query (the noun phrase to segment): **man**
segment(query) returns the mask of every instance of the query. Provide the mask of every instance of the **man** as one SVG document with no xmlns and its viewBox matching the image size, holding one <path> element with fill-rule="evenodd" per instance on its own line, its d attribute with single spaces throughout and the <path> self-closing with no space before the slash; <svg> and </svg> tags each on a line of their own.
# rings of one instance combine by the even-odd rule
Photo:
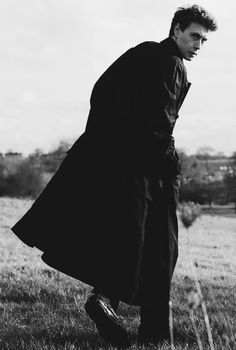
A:
<svg viewBox="0 0 236 350">
<path fill-rule="evenodd" d="M 85 310 L 95 323 L 102 337 L 113 345 L 129 345 L 129 338 L 116 311 L 120 300 L 132 305 L 139 305 L 141 310 L 141 323 L 139 329 L 139 338 L 141 342 L 158 342 L 169 337 L 169 310 L 170 284 L 177 258 L 178 229 L 176 211 L 178 192 L 178 176 L 180 172 L 179 158 L 174 146 L 173 129 L 180 109 L 190 85 L 187 80 L 183 59 L 191 61 L 206 40 L 209 31 L 215 31 L 217 27 L 214 19 L 201 7 L 195 5 L 177 10 L 172 21 L 169 37 L 160 43 L 152 42 L 144 42 L 128 50 L 111 65 L 95 84 L 91 97 L 91 107 L 85 132 L 74 144 L 57 172 L 28 212 L 12 229 L 27 245 L 39 247 L 44 253 L 42 258 L 49 265 L 94 287 L 92 292 L 85 305 Z"/>
</svg>

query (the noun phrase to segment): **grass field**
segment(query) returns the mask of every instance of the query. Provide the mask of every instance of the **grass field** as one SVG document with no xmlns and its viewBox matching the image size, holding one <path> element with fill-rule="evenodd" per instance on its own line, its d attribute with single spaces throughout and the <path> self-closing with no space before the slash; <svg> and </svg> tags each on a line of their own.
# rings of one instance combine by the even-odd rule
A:
<svg viewBox="0 0 236 350">
<path fill-rule="evenodd" d="M 41 252 L 36 249 L 32 249 L 23 244 L 9 229 L 24 213 L 32 202 L 27 200 L 0 198 L 1 221 L 0 228 L 0 350 L 37 350 L 114 349 L 103 342 L 90 319 L 86 316 L 83 305 L 90 288 L 86 285 L 55 270 L 50 268 L 40 260 Z M 150 349 L 171 350 L 203 349 L 232 350 L 236 348 L 236 218 L 204 215 L 199 217 L 188 232 L 180 222 L 180 248 L 178 264 L 174 274 L 171 297 L 173 306 L 172 310 L 174 329 L 174 344 L 151 345 L 144 347 L 139 346 L 136 342 L 136 335 L 139 322 L 139 308 L 121 304 L 119 308 L 119 313 L 126 318 L 125 323 L 133 341 L 132 349 Z M 200 289 L 203 296 L 199 303 L 195 273 L 200 283 Z M 202 306 L 206 306 L 207 314 L 202 312 Z M 208 319 L 210 326 L 210 333 L 206 326 Z M 208 341 L 211 335 L 214 343 Z M 195 264 L 193 269 L 191 261 Z"/>
</svg>

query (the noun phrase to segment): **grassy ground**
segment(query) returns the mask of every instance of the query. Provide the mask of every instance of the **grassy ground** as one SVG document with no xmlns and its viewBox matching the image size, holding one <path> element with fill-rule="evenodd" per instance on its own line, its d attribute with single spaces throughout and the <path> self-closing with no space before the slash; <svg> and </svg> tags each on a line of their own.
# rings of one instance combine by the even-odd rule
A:
<svg viewBox="0 0 236 350">
<path fill-rule="evenodd" d="M 115 349 L 105 344 L 98 334 L 93 324 L 84 312 L 83 305 L 89 290 L 88 286 L 55 270 L 50 268 L 40 260 L 41 251 L 30 248 L 23 244 L 9 229 L 23 214 L 30 205 L 31 201 L 0 198 L 1 221 L 0 228 L 0 350 L 38 350 Z M 206 306 L 207 314 L 209 320 L 213 342 L 211 349 L 230 350 L 236 349 L 236 322 L 235 318 L 236 302 L 236 218 L 228 218 L 217 216 L 204 216 L 198 218 L 188 232 L 180 223 L 180 251 L 178 263 L 173 280 L 172 292 L 174 334 L 174 346 L 175 350 L 200 349 L 210 349 L 208 333 L 201 306 Z M 136 335 L 139 322 L 139 308 L 121 304 L 119 310 L 120 314 L 126 318 L 125 322 L 133 340 L 133 344 L 129 349 L 157 349 L 164 350 L 171 349 L 171 345 L 163 344 L 157 347 L 153 345 L 142 347 L 136 344 Z M 199 296 L 196 292 L 195 273 L 197 274 L 203 296 L 202 303 L 198 306 Z M 191 261 L 195 262 L 195 267 L 191 268 Z"/>
</svg>

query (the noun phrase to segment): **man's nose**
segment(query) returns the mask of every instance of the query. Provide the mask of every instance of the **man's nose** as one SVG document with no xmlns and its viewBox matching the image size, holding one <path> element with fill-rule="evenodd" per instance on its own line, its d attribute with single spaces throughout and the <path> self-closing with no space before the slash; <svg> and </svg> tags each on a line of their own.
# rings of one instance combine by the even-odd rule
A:
<svg viewBox="0 0 236 350">
<path fill-rule="evenodd" d="M 201 47 L 201 41 L 199 40 L 195 42 L 194 47 L 195 50 L 199 50 Z"/>
</svg>

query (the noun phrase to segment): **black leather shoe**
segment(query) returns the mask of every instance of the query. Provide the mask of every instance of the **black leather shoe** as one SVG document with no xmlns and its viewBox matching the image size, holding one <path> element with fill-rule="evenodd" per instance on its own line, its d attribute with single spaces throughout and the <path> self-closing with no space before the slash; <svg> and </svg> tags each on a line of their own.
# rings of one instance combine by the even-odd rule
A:
<svg viewBox="0 0 236 350">
<path fill-rule="evenodd" d="M 89 317 L 93 320 L 96 325 L 98 331 L 103 339 L 107 342 L 114 346 L 127 347 L 131 344 L 130 343 L 128 335 L 122 324 L 122 318 L 117 315 L 111 306 L 108 299 L 101 296 L 97 294 L 92 294 L 88 299 L 85 305 L 85 310 Z"/>
</svg>

